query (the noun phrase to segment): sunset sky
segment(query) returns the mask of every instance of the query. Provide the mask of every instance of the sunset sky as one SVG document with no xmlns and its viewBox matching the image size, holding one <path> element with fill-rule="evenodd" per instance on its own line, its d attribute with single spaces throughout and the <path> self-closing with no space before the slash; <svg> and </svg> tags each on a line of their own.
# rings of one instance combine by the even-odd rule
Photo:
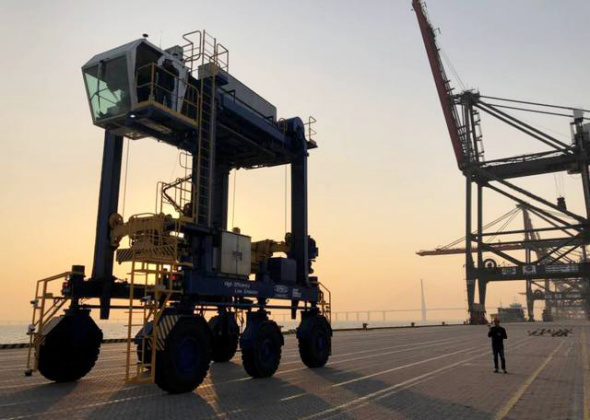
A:
<svg viewBox="0 0 590 420">
<path fill-rule="evenodd" d="M 80 68 L 92 56 L 148 34 L 150 41 L 165 48 L 180 43 L 182 33 L 205 28 L 230 50 L 230 72 L 277 107 L 280 117 L 315 116 L 318 148 L 311 152 L 309 167 L 309 228 L 321 251 L 315 267 L 318 277 L 332 290 L 334 311 L 420 308 L 420 278 L 424 279 L 428 307 L 466 307 L 463 256 L 419 258 L 414 251 L 446 244 L 464 234 L 464 179 L 457 168 L 410 0 L 366 1 L 154 1 L 29 1 L 3 0 L 0 5 L 0 81 L 2 88 L 0 107 L 0 233 L 0 321 L 28 320 L 34 281 L 69 269 L 72 264 L 84 264 L 91 271 L 104 131 L 92 125 Z M 428 9 L 433 25 L 440 27 L 439 42 L 466 87 L 480 90 L 483 94 L 590 108 L 589 2 L 584 0 L 551 1 L 547 0 L 429 0 Z M 238 172 L 236 182 L 235 225 L 255 239 L 283 239 L 284 229 L 285 168 Z M 177 164 L 177 149 L 146 139 L 131 143 L 125 215 L 154 210 L 156 181 L 171 181 L 181 173 Z M 488 158 L 545 149 L 485 118 L 482 125 Z M 570 208 L 582 214 L 580 179 L 569 175 L 558 176 L 559 192 L 553 174 L 519 182 L 553 201 L 563 192 Z M 517 300 L 523 302 L 524 282 L 489 285 L 488 309 Z M 569 119 L 525 116 L 528 121 L 536 121 L 569 141 Z M 514 208 L 509 201 L 491 198 L 484 214 L 488 221 Z M 467 318 L 465 311 L 429 315 L 433 318 Z M 448 69 L 457 92 L 461 87 L 458 78 Z"/>
</svg>

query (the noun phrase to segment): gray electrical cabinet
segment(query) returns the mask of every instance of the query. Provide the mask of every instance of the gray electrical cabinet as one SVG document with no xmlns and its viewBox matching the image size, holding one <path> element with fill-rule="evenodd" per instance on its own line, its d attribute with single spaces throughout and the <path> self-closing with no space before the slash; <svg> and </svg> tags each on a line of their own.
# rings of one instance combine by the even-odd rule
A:
<svg viewBox="0 0 590 420">
<path fill-rule="evenodd" d="M 251 239 L 249 236 L 241 235 L 236 233 L 224 231 L 221 235 L 220 264 L 220 272 L 224 274 L 229 274 L 247 277 L 250 275 L 251 267 Z"/>
</svg>

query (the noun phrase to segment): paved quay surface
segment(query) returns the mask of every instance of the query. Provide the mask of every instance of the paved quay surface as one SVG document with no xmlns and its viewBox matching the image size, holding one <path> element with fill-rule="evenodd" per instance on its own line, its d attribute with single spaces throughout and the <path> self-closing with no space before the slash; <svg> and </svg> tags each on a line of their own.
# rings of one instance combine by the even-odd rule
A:
<svg viewBox="0 0 590 420">
<path fill-rule="evenodd" d="M 590 419 L 590 322 L 565 324 L 506 324 L 509 338 L 506 344 L 508 374 L 494 374 L 487 326 L 451 326 L 426 328 L 339 332 L 334 335 L 333 354 L 328 365 L 321 369 L 309 370 L 300 361 L 294 336 L 286 336 L 281 367 L 272 379 L 251 379 L 242 369 L 239 353 L 231 363 L 212 365 L 208 378 L 193 394 L 167 395 L 152 384 L 123 384 L 124 344 L 103 344 L 100 358 L 92 372 L 75 384 L 52 384 L 38 374 L 28 378 L 23 375 L 26 350 L 0 350 L 0 419 L 46 418 L 171 419 L 177 418 L 296 419 L 360 418 L 370 419 Z M 567 337 L 529 336 L 527 331 L 539 328 L 558 328 L 562 326 L 573 328 L 573 334 Z"/>
</svg>

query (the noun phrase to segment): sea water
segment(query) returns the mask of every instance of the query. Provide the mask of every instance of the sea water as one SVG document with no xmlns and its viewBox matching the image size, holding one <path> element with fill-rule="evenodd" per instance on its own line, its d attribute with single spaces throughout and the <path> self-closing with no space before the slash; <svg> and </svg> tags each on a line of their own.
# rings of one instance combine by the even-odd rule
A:
<svg viewBox="0 0 590 420">
<path fill-rule="evenodd" d="M 26 333 L 28 327 L 27 323 L 12 323 L 0 323 L 0 344 L 28 343 L 29 339 Z M 337 329 L 347 329 L 362 328 L 365 322 L 368 328 L 377 327 L 395 327 L 410 326 L 413 321 L 407 320 L 397 320 L 395 321 L 336 321 L 332 323 L 332 328 Z M 97 320 L 97 324 L 102 330 L 105 339 L 115 339 L 126 338 L 128 333 L 125 321 L 117 320 Z M 298 326 L 298 321 L 278 319 L 277 323 L 282 326 L 283 332 L 293 330 Z M 415 326 L 432 325 L 442 325 L 442 320 L 423 321 L 416 321 Z M 462 323 L 463 320 L 453 319 L 443 321 L 448 324 L 455 324 Z M 138 328 L 134 327 L 132 331 L 132 336 L 137 332 Z"/>
</svg>

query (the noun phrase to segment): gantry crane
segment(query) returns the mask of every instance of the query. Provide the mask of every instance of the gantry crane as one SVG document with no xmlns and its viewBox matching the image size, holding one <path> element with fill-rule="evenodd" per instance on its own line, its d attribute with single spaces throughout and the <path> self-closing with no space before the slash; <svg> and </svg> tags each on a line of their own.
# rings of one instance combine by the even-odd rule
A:
<svg viewBox="0 0 590 420">
<path fill-rule="evenodd" d="M 590 126 L 587 122 L 590 111 L 585 109 L 481 95 L 478 91 L 468 90 L 455 94 L 445 71 L 437 45 L 435 32 L 427 16 L 423 2 L 419 0 L 413 0 L 412 4 L 416 15 L 440 102 L 457 163 L 466 180 L 465 234 L 465 272 L 470 323 L 485 323 L 485 297 L 488 282 L 510 280 L 563 279 L 576 283 L 587 315 L 590 309 L 590 264 L 585 257 L 585 247 L 590 241 L 590 180 L 588 166 L 590 155 Z M 550 254 L 529 263 L 511 256 L 499 245 L 494 246 L 484 243 L 484 189 L 497 193 L 541 215 L 548 226 L 541 229 L 560 234 L 559 243 L 550 249 Z M 560 172 L 580 174 L 585 208 L 585 215 L 579 215 L 516 184 L 513 180 L 531 176 Z M 480 112 L 496 119 L 543 144 L 548 150 L 485 161 L 483 141 L 480 124 Z M 519 112 L 531 112 L 571 119 L 572 143 L 566 143 L 541 128 L 532 125 L 512 115 Z M 483 252 L 490 252 L 513 265 L 509 267 L 485 267 Z M 583 260 L 578 263 L 562 263 L 567 256 L 577 250 L 583 254 Z M 473 187 L 474 183 L 476 187 L 476 229 L 473 229 Z M 479 296 L 479 304 L 475 303 L 476 283 Z M 543 264 L 548 258 L 552 258 L 552 264 Z"/>
<path fill-rule="evenodd" d="M 128 320 L 126 380 L 154 382 L 170 394 L 192 391 L 205 379 L 211 360 L 222 363 L 231 359 L 239 346 L 245 371 L 254 378 L 272 376 L 279 366 L 284 339 L 279 326 L 269 318 L 269 309 L 289 309 L 294 320 L 298 312 L 302 316 L 297 332 L 301 360 L 311 368 L 322 367 L 330 357 L 332 329 L 329 322 L 330 304 L 311 265 L 318 255 L 317 243 L 308 235 L 307 162 L 309 151 L 318 147 L 301 118 L 278 119 L 276 108 L 229 73 L 229 51 L 205 30 L 183 35 L 184 43 L 164 50 L 142 38 L 95 56 L 82 67 L 93 123 L 105 131 L 93 268 L 88 278 L 84 266 L 73 266 L 70 271 L 37 282 L 27 375 L 37 370 L 47 378 L 59 382 L 78 380 L 91 370 L 99 354 L 102 332 L 90 316 L 91 309 L 99 309 L 101 319 L 107 319 L 112 309 L 125 309 Z M 291 230 L 284 239 L 254 242 L 237 229 L 228 231 L 228 180 L 231 169 L 269 167 L 289 164 L 291 171 Z M 133 140 L 150 138 L 179 149 L 185 176 L 159 184 L 155 211 L 123 219 L 118 210 L 124 136 Z M 113 273 L 114 260 L 128 268 L 129 278 L 116 278 Z M 245 329 L 240 330 L 237 316 L 246 313 Z M 61 291 L 49 291 L 56 282 L 62 282 Z M 208 310 L 216 314 L 207 321 L 204 315 Z"/>
<path fill-rule="evenodd" d="M 552 253 L 552 249 L 561 246 L 561 240 L 550 238 L 542 238 L 541 233 L 547 231 L 542 228 L 534 228 L 532 216 L 540 217 L 535 212 L 524 205 L 518 204 L 515 208 L 487 224 L 483 227 L 485 242 L 483 253 L 489 255 L 488 247 L 492 247 L 503 252 L 524 251 L 524 262 L 528 265 L 534 262 L 533 253 L 539 264 L 551 264 L 558 260 Z M 553 316 L 560 317 L 560 312 L 568 310 L 580 309 L 584 308 L 583 291 L 579 289 L 583 283 L 577 280 L 565 279 L 551 279 L 547 278 L 541 283 L 535 279 L 527 279 L 525 291 L 528 319 L 534 321 L 534 301 L 541 300 L 545 302 L 544 320 L 551 320 Z M 463 255 L 467 248 L 459 246 L 466 238 L 460 238 L 446 245 L 430 250 L 420 250 L 415 254 L 423 256 Z M 582 252 L 573 252 L 561 259 L 568 264 L 575 264 L 584 260 Z M 488 257 L 483 260 L 483 266 L 487 268 L 495 268 L 499 265 L 496 260 Z M 511 229 L 511 223 L 516 220 L 522 215 L 522 229 Z M 504 236 L 504 241 L 493 241 L 500 236 Z M 477 253 L 477 246 L 472 247 L 472 253 Z M 521 240 L 517 237 L 521 232 L 525 235 Z"/>
</svg>

